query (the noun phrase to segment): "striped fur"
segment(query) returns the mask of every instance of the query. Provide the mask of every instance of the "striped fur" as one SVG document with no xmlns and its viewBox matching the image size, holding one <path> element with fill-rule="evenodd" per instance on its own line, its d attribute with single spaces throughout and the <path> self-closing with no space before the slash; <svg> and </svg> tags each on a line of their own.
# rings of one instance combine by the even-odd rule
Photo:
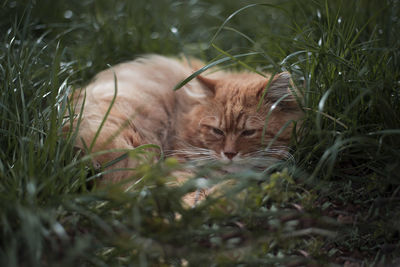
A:
<svg viewBox="0 0 400 267">
<path fill-rule="evenodd" d="M 256 108 L 271 77 L 248 72 L 231 72 L 219 71 L 209 75 L 199 76 L 174 93 L 172 89 L 177 84 L 195 71 L 188 62 L 160 56 L 150 55 L 138 59 L 134 61 L 120 64 L 100 73 L 82 90 L 75 92 L 72 98 L 75 105 L 77 114 L 82 113 L 82 121 L 79 127 L 79 139 L 76 145 L 82 149 L 93 141 L 96 132 L 113 98 L 117 83 L 117 95 L 116 100 L 91 152 L 114 148 L 131 149 L 143 144 L 157 144 L 169 155 L 200 164 L 206 162 L 217 161 L 263 167 L 271 163 L 274 159 L 291 157 L 287 147 L 291 132 L 291 125 L 281 133 L 273 144 L 268 144 L 287 121 L 300 119 L 302 113 L 289 89 L 290 74 L 282 73 L 274 77 L 260 109 Z M 94 161 L 101 165 L 119 156 L 121 153 L 114 152 L 97 156 Z M 116 181 L 129 176 L 130 172 L 112 172 L 106 175 L 104 179 Z M 114 168 L 134 168 L 136 163 L 133 159 L 128 158 L 110 167 Z M 264 144 L 261 143 L 264 124 L 269 113 L 264 140 Z M 286 95 L 288 96 L 278 104 L 274 102 Z M 203 63 L 195 59 L 196 69 Z M 72 126 L 66 124 L 66 129 Z"/>
</svg>

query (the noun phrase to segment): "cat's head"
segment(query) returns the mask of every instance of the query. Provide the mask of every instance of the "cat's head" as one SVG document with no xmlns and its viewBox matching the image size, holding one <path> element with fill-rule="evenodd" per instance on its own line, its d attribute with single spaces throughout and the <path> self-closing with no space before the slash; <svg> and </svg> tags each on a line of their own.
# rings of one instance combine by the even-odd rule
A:
<svg viewBox="0 0 400 267">
<path fill-rule="evenodd" d="M 303 115 L 294 95 L 289 73 L 283 72 L 272 78 L 268 78 L 254 73 L 229 73 L 217 78 L 209 78 L 202 76 L 196 77 L 201 84 L 204 95 L 199 102 L 183 119 L 184 124 L 178 136 L 182 144 L 181 149 L 187 157 L 198 161 L 207 160 L 216 160 L 227 163 L 231 162 L 238 163 L 249 163 L 253 165 L 263 165 L 275 158 L 283 158 L 288 156 L 287 146 L 290 139 L 293 127 L 292 121 L 296 121 Z"/>
</svg>

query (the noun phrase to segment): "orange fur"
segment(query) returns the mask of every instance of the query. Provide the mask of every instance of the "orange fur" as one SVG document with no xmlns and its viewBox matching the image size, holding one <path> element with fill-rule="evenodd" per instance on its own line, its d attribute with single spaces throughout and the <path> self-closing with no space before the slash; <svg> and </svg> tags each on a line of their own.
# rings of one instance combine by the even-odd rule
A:
<svg viewBox="0 0 400 267">
<path fill-rule="evenodd" d="M 116 100 L 91 152 L 115 148 L 132 149 L 142 144 L 158 144 L 168 155 L 199 162 L 216 160 L 229 163 L 246 164 L 253 166 L 264 166 L 274 158 L 281 158 L 288 154 L 286 148 L 291 132 L 292 126 L 287 127 L 266 152 L 265 148 L 275 135 L 287 121 L 300 119 L 301 111 L 289 90 L 290 77 L 288 73 L 281 73 L 274 78 L 260 109 L 256 107 L 270 78 L 247 72 L 226 72 L 220 71 L 210 75 L 198 76 L 176 92 L 172 91 L 173 87 L 195 71 L 191 66 L 198 68 L 203 64 L 196 59 L 193 64 L 176 59 L 153 55 L 149 55 L 131 62 L 123 63 L 99 73 L 94 79 L 80 94 L 76 93 L 73 98 L 77 113 L 82 113 L 82 121 L 79 128 L 79 139 L 76 145 L 83 149 L 83 143 L 90 144 L 113 98 L 117 83 L 117 93 Z M 277 105 L 269 117 L 265 135 L 265 144 L 261 144 L 262 131 L 269 112 L 275 101 L 287 93 L 287 98 Z M 106 180 L 116 181 L 129 176 L 129 172 L 119 171 L 105 175 Z M 95 158 L 96 163 L 103 164 L 122 154 L 116 152 L 102 155 Z M 136 162 L 128 158 L 111 167 L 116 168 L 134 167 Z"/>
</svg>

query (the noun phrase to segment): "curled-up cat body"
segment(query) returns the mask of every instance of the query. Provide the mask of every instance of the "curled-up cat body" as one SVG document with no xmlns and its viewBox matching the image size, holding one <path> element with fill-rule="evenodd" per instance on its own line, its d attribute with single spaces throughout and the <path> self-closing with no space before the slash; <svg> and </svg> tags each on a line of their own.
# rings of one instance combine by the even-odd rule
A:
<svg viewBox="0 0 400 267">
<path fill-rule="evenodd" d="M 77 146 L 83 149 L 95 140 L 90 152 L 113 149 L 132 149 L 144 144 L 156 144 L 169 156 L 174 156 L 183 160 L 199 163 L 216 161 L 228 165 L 265 167 L 276 159 L 288 157 L 287 148 L 293 125 L 287 122 L 297 120 L 301 117 L 302 112 L 290 90 L 290 76 L 286 71 L 271 77 L 249 72 L 240 72 L 218 71 L 209 75 L 202 74 L 193 79 L 177 91 L 173 90 L 176 85 L 202 66 L 201 61 L 195 60 L 194 68 L 188 61 L 154 55 L 148 55 L 127 63 L 123 63 L 99 73 L 83 90 L 76 91 L 72 98 L 77 114 L 81 113 L 82 118 L 78 131 Z M 118 181 L 131 175 L 130 171 L 116 171 L 104 174 L 103 181 Z M 118 152 L 110 152 L 95 157 L 94 162 L 101 165 L 111 161 L 122 154 Z M 134 159 L 128 157 L 108 167 L 114 169 L 134 168 L 136 163 Z M 95 136 L 111 103 L 112 107 L 97 137 Z M 264 96 L 264 92 L 270 80 L 269 88 Z M 262 98 L 262 106 L 257 106 Z"/>
</svg>

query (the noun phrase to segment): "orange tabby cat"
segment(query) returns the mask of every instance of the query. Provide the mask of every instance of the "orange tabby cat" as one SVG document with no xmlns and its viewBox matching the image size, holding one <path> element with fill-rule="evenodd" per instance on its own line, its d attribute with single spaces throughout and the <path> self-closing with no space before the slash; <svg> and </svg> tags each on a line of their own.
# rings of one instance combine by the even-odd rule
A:
<svg viewBox="0 0 400 267">
<path fill-rule="evenodd" d="M 267 150 L 269 143 L 288 121 L 299 119 L 302 113 L 294 97 L 290 92 L 290 75 L 285 72 L 275 75 L 265 97 L 261 109 L 257 107 L 270 78 L 248 72 L 233 72 L 219 71 L 209 75 L 202 75 L 192 80 L 177 91 L 172 91 L 176 85 L 195 71 L 188 62 L 156 55 L 149 55 L 130 62 L 120 64 L 98 74 L 91 83 L 84 88 L 84 93 L 76 92 L 72 98 L 78 113 L 82 112 L 82 120 L 79 129 L 78 147 L 83 148 L 90 145 L 112 101 L 116 88 L 117 95 L 113 106 L 92 149 L 92 152 L 108 149 L 132 149 L 143 144 L 157 144 L 169 155 L 196 162 L 219 161 L 228 165 L 267 166 L 273 159 L 287 156 L 287 145 L 290 138 L 292 124 L 283 130 Z M 103 165 L 122 154 L 115 152 L 100 155 L 95 158 L 95 164 Z M 103 179 L 117 181 L 130 175 L 129 171 L 117 171 L 106 174 Z M 114 169 L 135 167 L 135 160 L 127 158 L 109 167 Z M 263 128 L 267 120 L 267 124 L 264 136 L 264 144 L 261 144 Z M 197 69 L 203 63 L 196 61 Z M 280 97 L 282 101 L 275 103 Z"/>
</svg>

